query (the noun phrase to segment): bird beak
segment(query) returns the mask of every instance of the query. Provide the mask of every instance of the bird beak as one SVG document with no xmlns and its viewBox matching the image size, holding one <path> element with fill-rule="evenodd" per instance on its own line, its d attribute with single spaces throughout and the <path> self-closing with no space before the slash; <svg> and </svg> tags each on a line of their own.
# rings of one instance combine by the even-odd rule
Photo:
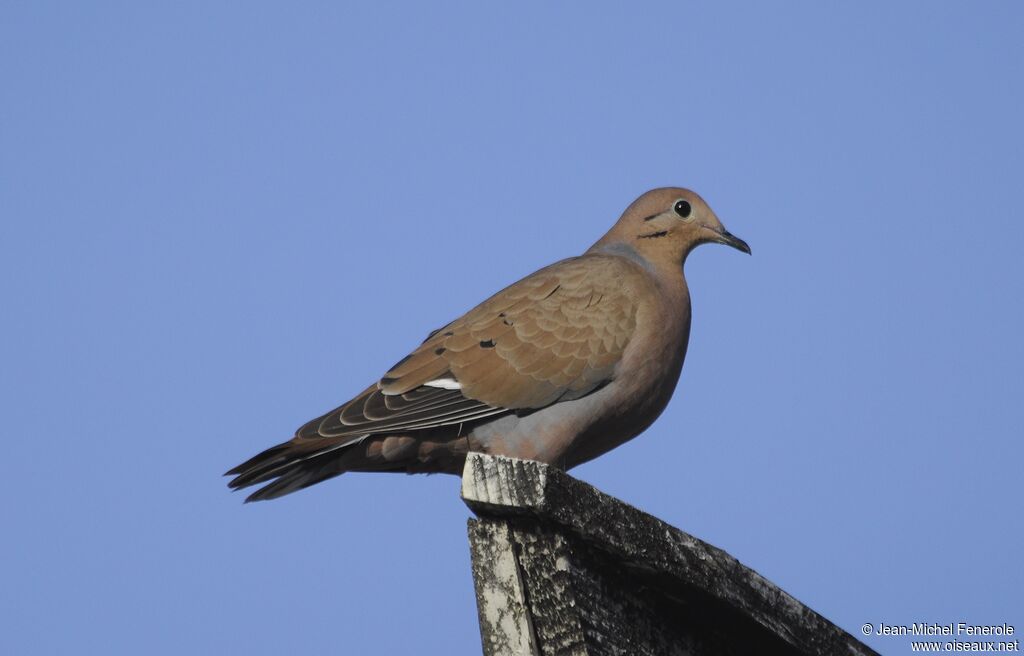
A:
<svg viewBox="0 0 1024 656">
<path fill-rule="evenodd" d="M 747 254 L 751 254 L 751 250 L 748 244 L 741 239 L 733 235 L 723 228 L 721 232 L 716 232 L 716 236 L 715 241 L 719 243 L 727 245 Z"/>
</svg>

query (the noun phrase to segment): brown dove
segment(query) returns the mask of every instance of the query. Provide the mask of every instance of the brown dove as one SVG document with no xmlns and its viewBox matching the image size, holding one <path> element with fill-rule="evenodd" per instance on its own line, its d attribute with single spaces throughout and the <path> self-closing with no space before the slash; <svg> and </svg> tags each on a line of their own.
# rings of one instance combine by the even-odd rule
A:
<svg viewBox="0 0 1024 656">
<path fill-rule="evenodd" d="M 428 472 L 460 473 L 466 456 L 471 451 L 535 460 L 566 468 L 586 462 L 638 435 L 661 414 L 674 390 L 686 355 L 691 319 L 690 298 L 682 266 L 691 249 L 703 243 L 723 243 L 750 254 L 748 244 L 729 233 L 699 195 L 683 188 L 659 188 L 643 194 L 627 208 L 615 225 L 582 255 L 554 263 L 503 289 L 456 320 L 431 333 L 424 342 L 353 399 L 300 427 L 293 439 L 268 449 L 228 472 L 232 489 L 268 482 L 246 501 L 276 498 L 349 471 Z"/>
</svg>

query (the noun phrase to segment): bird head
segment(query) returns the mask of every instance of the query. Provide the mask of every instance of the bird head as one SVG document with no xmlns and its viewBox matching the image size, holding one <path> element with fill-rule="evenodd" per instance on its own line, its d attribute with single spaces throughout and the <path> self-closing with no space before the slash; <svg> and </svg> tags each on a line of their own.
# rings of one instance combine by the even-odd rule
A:
<svg viewBox="0 0 1024 656">
<path fill-rule="evenodd" d="M 703 243 L 722 243 L 748 254 L 752 251 L 743 240 L 731 234 L 701 197 L 693 191 L 681 188 L 659 188 L 644 193 L 629 206 L 615 225 L 593 248 L 599 248 L 625 244 L 650 261 L 655 262 L 670 260 L 681 262 L 692 249 Z"/>
</svg>

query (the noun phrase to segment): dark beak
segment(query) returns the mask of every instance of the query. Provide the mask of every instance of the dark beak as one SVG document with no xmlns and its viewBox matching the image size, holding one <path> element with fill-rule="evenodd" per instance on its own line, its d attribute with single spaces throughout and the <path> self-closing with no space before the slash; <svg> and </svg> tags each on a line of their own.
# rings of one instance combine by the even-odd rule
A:
<svg viewBox="0 0 1024 656">
<path fill-rule="evenodd" d="M 723 229 L 719 236 L 718 242 L 732 247 L 747 254 L 751 254 L 751 250 L 749 246 L 746 242 Z"/>
</svg>

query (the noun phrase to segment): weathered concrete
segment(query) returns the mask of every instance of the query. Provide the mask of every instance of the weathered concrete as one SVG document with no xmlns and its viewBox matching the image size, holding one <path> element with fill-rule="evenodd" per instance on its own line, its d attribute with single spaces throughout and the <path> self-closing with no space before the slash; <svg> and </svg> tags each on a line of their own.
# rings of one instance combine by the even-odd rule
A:
<svg viewBox="0 0 1024 656">
<path fill-rule="evenodd" d="M 511 654 L 592 656 L 605 655 L 724 655 L 775 654 L 847 656 L 875 654 L 872 650 L 724 552 L 555 469 L 539 463 L 473 453 L 468 457 L 463 475 L 462 497 L 478 517 L 468 523 L 484 653 L 488 656 Z"/>
</svg>

